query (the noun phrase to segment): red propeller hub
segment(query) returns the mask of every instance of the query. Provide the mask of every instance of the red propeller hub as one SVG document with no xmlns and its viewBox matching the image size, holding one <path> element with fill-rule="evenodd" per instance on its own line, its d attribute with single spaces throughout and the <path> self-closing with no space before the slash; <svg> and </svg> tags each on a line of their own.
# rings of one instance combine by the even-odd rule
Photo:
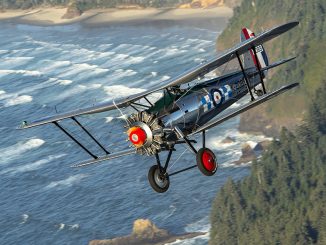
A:
<svg viewBox="0 0 326 245">
<path fill-rule="evenodd" d="M 202 160 L 203 166 L 204 166 L 206 170 L 211 171 L 211 172 L 215 170 L 216 166 L 215 158 L 213 154 L 212 153 L 208 151 L 204 151 L 202 155 Z"/>
<path fill-rule="evenodd" d="M 133 127 L 128 130 L 129 141 L 130 140 L 136 147 L 140 147 L 143 146 L 146 141 L 147 137 L 146 132 L 140 127 Z"/>
</svg>

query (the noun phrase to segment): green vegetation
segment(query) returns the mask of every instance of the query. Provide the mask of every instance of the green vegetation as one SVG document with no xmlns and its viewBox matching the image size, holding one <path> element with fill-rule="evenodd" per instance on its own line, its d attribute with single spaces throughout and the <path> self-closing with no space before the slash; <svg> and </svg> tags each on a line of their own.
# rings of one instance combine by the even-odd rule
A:
<svg viewBox="0 0 326 245">
<path fill-rule="evenodd" d="M 326 99 L 326 83 L 324 83 L 317 92 L 308 111 L 305 123 L 294 134 L 283 128 L 279 140 L 274 141 L 259 161 L 253 163 L 251 175 L 236 183 L 230 179 L 221 189 L 213 203 L 211 215 L 211 222 L 210 245 L 225 244 L 260 244 L 326 244 Z"/>
<path fill-rule="evenodd" d="M 72 2 L 76 2 L 78 8 L 83 10 L 95 8 L 111 8 L 116 7 L 122 5 L 138 5 L 142 7 L 172 7 L 176 6 L 180 4 L 187 3 L 191 2 L 191 0 L 2 0 L 0 4 L 0 8 L 9 9 L 25 9 L 34 7 L 45 6 L 66 6 Z"/>
<path fill-rule="evenodd" d="M 228 26 L 218 39 L 218 48 L 222 49 L 226 48 L 239 41 L 239 35 L 241 28 L 247 27 L 258 33 L 267 28 L 290 21 L 296 20 L 300 21 L 300 25 L 294 29 L 278 38 L 266 44 L 268 55 L 270 60 L 274 61 L 284 57 L 297 56 L 295 61 L 271 71 L 273 75 L 267 84 L 270 89 L 278 87 L 283 84 L 293 82 L 300 82 L 301 86 L 300 90 L 293 91 L 289 96 L 284 96 L 279 100 L 274 100 L 267 106 L 266 111 L 267 116 L 271 119 L 276 117 L 303 118 L 303 113 L 307 108 L 310 102 L 310 98 L 321 85 L 326 82 L 326 71 L 325 67 L 326 47 L 326 0 L 279 0 L 275 1 L 263 0 L 243 0 L 240 7 L 235 8 L 234 15 L 230 20 Z M 289 104 L 298 106 L 288 106 Z"/>
</svg>

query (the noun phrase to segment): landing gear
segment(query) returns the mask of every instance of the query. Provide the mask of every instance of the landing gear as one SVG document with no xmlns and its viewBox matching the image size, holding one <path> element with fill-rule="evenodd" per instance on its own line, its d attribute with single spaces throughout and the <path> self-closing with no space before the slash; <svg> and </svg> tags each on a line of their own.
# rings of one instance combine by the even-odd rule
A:
<svg viewBox="0 0 326 245">
<path fill-rule="evenodd" d="M 196 157 L 197 164 L 168 174 L 167 171 L 168 167 L 171 157 L 173 150 L 175 152 L 174 145 L 170 146 L 168 155 L 164 165 L 162 165 L 158 153 L 155 154 L 157 164 L 151 167 L 148 173 L 148 179 L 151 186 L 155 191 L 159 193 L 163 193 L 167 191 L 170 184 L 169 177 L 194 168 L 198 167 L 201 173 L 207 176 L 211 176 L 215 174 L 218 166 L 215 155 L 210 149 L 206 148 L 205 144 L 206 140 L 204 130 L 202 135 L 203 139 L 202 140 L 203 144 L 202 148 L 197 151 L 192 143 L 196 143 L 196 141 L 190 140 L 186 137 L 180 129 L 176 127 L 175 130 L 176 132 L 182 140 L 174 143 L 175 144 L 181 143 L 187 145 L 189 149 Z"/>
<path fill-rule="evenodd" d="M 153 165 L 150 169 L 148 173 L 148 179 L 151 186 L 155 191 L 159 193 L 163 193 L 167 191 L 170 183 L 168 174 L 160 169 L 158 165 Z"/>
<path fill-rule="evenodd" d="M 196 157 L 197 165 L 199 169 L 203 174 L 207 176 L 211 176 L 215 174 L 218 166 L 215 155 L 210 149 L 206 148 L 202 148 L 198 150 Z"/>
</svg>

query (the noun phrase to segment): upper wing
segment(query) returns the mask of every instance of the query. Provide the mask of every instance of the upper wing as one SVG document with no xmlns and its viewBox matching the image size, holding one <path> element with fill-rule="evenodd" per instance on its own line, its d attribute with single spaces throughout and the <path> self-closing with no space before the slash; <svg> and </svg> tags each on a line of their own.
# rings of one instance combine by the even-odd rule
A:
<svg viewBox="0 0 326 245">
<path fill-rule="evenodd" d="M 289 90 L 299 85 L 299 83 L 293 83 L 282 87 L 274 92 L 268 93 L 255 100 L 254 101 L 244 105 L 229 113 L 221 117 L 212 120 L 204 125 L 200 127 L 194 132 L 188 135 L 190 135 L 190 136 L 211 128 L 217 125 L 222 123 L 227 120 L 244 112 L 256 106 L 279 95 L 284 92 Z"/>
<path fill-rule="evenodd" d="M 198 77 L 203 75 L 215 69 L 225 63 L 236 57 L 236 55 L 241 55 L 250 49 L 274 38 L 291 29 L 300 23 L 298 22 L 289 22 L 261 33 L 258 35 L 245 41 L 240 43 L 232 48 L 227 50 L 223 53 L 203 64 L 199 65 L 194 68 L 189 70 L 174 78 L 168 80 L 163 84 L 159 84 L 146 91 L 108 102 L 99 104 L 91 107 L 76 110 L 61 114 L 58 114 L 54 116 L 46 117 L 30 123 L 24 121 L 22 128 L 28 128 L 45 124 L 80 115 L 98 113 L 115 109 L 128 106 L 133 102 L 145 97 L 150 94 L 166 88 L 180 85 L 191 81 Z"/>
</svg>

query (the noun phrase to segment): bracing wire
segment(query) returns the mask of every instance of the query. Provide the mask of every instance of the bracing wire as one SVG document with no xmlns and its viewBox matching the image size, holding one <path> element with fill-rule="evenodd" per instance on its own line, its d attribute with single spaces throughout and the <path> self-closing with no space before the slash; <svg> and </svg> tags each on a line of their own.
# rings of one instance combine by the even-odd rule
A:
<svg viewBox="0 0 326 245">
<path fill-rule="evenodd" d="M 186 148 L 178 157 L 168 168 L 168 170 L 172 170 L 171 169 L 174 165 L 183 155 L 188 149 Z"/>
<path fill-rule="evenodd" d="M 125 120 L 128 125 L 132 125 L 131 124 L 126 115 L 124 115 L 120 108 L 116 105 L 115 101 L 113 98 L 113 103 L 116 108 L 120 113 L 121 114 L 123 119 Z"/>
</svg>

